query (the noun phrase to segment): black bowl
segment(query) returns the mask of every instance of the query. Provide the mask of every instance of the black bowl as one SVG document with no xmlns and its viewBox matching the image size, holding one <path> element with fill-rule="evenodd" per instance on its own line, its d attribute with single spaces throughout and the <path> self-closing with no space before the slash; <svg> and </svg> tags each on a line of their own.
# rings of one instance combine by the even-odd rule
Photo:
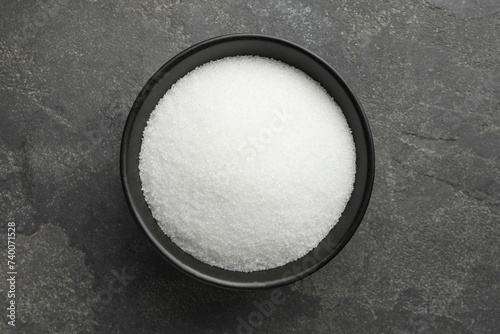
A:
<svg viewBox="0 0 500 334">
<path fill-rule="evenodd" d="M 282 39 L 260 35 L 242 35 L 238 34 L 214 38 L 195 45 L 177 55 L 160 68 L 146 84 L 135 101 L 126 122 L 122 140 L 120 161 L 122 185 L 129 206 L 137 222 L 160 253 L 173 265 L 189 275 L 208 283 L 218 286 L 237 289 L 253 289 L 277 287 L 294 282 L 309 275 L 329 262 L 347 243 L 354 234 L 362 219 L 369 203 L 374 179 L 374 151 L 373 142 L 367 119 L 359 102 L 347 84 L 333 68 L 316 55 L 297 45 Z M 162 231 L 153 217 L 142 193 L 138 167 L 143 131 L 151 113 L 160 99 L 177 80 L 204 63 L 226 57 L 238 55 L 254 55 L 276 59 L 300 69 L 322 85 L 341 108 L 352 131 L 356 148 L 356 175 L 353 193 L 339 221 L 317 247 L 301 258 L 278 268 L 246 273 L 226 270 L 203 263 L 182 250 Z"/>
</svg>

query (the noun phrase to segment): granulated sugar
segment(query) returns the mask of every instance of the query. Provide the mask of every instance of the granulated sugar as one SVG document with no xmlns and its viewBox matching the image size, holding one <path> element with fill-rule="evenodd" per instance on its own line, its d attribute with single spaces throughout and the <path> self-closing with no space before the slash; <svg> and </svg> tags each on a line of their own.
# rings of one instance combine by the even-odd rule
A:
<svg viewBox="0 0 500 334">
<path fill-rule="evenodd" d="M 139 167 L 144 196 L 161 229 L 182 249 L 203 262 L 230 270 L 248 272 L 278 267 L 303 256 L 320 242 L 337 222 L 347 203 L 353 188 L 355 172 L 355 147 L 349 127 L 340 109 L 321 86 L 299 70 L 277 61 L 260 57 L 241 56 L 226 58 L 200 66 L 182 78 L 168 91 L 155 108 L 144 131 Z"/>
</svg>

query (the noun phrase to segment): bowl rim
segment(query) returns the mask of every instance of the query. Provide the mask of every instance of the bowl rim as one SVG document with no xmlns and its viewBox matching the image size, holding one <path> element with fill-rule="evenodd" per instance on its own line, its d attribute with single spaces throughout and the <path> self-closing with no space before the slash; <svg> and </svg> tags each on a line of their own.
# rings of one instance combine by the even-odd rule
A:
<svg viewBox="0 0 500 334">
<path fill-rule="evenodd" d="M 156 71 L 143 87 L 134 102 L 127 117 L 122 136 L 120 150 L 120 174 L 123 192 L 128 206 L 135 220 L 154 247 L 169 263 L 182 272 L 205 283 L 220 287 L 241 290 L 247 290 L 267 288 L 275 288 L 295 282 L 304 278 L 317 271 L 328 263 L 342 250 L 352 237 L 359 226 L 367 210 L 373 188 L 375 173 L 375 152 L 372 134 L 366 115 L 359 101 L 350 87 L 347 83 L 334 68 L 316 54 L 297 44 L 281 38 L 262 34 L 254 34 L 238 33 L 218 36 L 197 43 L 180 52 L 169 60 Z M 143 221 L 138 209 L 132 201 L 132 188 L 128 180 L 127 158 L 131 132 L 137 115 L 141 107 L 151 90 L 170 69 L 193 54 L 208 47 L 231 40 L 263 40 L 285 45 L 305 54 L 321 65 L 333 76 L 343 89 L 351 101 L 361 122 L 361 127 L 363 131 L 367 153 L 367 174 L 362 199 L 355 217 L 335 250 L 312 266 L 282 278 L 264 283 L 260 282 L 251 282 L 247 283 L 233 282 L 202 274 L 194 269 L 173 257 L 171 253 L 160 243 Z M 306 258 L 307 254 L 298 259 Z"/>
</svg>

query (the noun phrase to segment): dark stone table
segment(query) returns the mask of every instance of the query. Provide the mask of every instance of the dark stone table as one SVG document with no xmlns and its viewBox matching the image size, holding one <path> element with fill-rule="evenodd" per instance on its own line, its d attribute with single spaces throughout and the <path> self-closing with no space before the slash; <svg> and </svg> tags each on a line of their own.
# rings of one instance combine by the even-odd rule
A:
<svg viewBox="0 0 500 334">
<path fill-rule="evenodd" d="M 238 333 L 357 333 L 500 333 L 500 157 L 500 3 L 496 0 L 470 1 L 437 0 L 313 1 L 156 1 L 70 1 L 66 0 L 14 1 L 0 2 L 0 192 L 2 276 L 0 333 Z M 126 205 L 119 178 L 119 151 L 122 128 L 133 101 L 150 76 L 171 57 L 197 42 L 223 34 L 240 32 L 261 33 L 286 38 L 318 54 L 339 71 L 360 98 L 372 127 L 376 150 L 376 178 L 372 199 L 363 223 L 347 247 L 323 269 L 302 281 L 280 289 L 280 303 L 269 304 L 271 291 L 238 292 L 212 287 L 185 276 L 162 260 L 136 225 Z M 15 298 L 9 298 L 7 223 L 16 224 Z M 10 299 L 16 302 L 15 328 L 6 323 Z"/>
</svg>

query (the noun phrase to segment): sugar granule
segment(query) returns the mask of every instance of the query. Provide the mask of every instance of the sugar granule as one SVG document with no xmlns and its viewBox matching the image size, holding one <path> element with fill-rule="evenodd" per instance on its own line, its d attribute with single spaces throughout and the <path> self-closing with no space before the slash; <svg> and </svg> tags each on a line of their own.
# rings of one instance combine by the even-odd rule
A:
<svg viewBox="0 0 500 334">
<path fill-rule="evenodd" d="M 248 272 L 278 267 L 301 257 L 318 245 L 336 223 L 344 210 L 353 188 L 355 173 L 355 147 L 350 129 L 339 107 L 320 85 L 300 70 L 275 60 L 251 55 L 225 58 L 202 65 L 178 80 L 165 94 L 152 113 L 143 134 L 139 166 L 143 193 L 154 217 L 163 231 L 182 249 L 203 262 L 229 270 Z"/>
</svg>

